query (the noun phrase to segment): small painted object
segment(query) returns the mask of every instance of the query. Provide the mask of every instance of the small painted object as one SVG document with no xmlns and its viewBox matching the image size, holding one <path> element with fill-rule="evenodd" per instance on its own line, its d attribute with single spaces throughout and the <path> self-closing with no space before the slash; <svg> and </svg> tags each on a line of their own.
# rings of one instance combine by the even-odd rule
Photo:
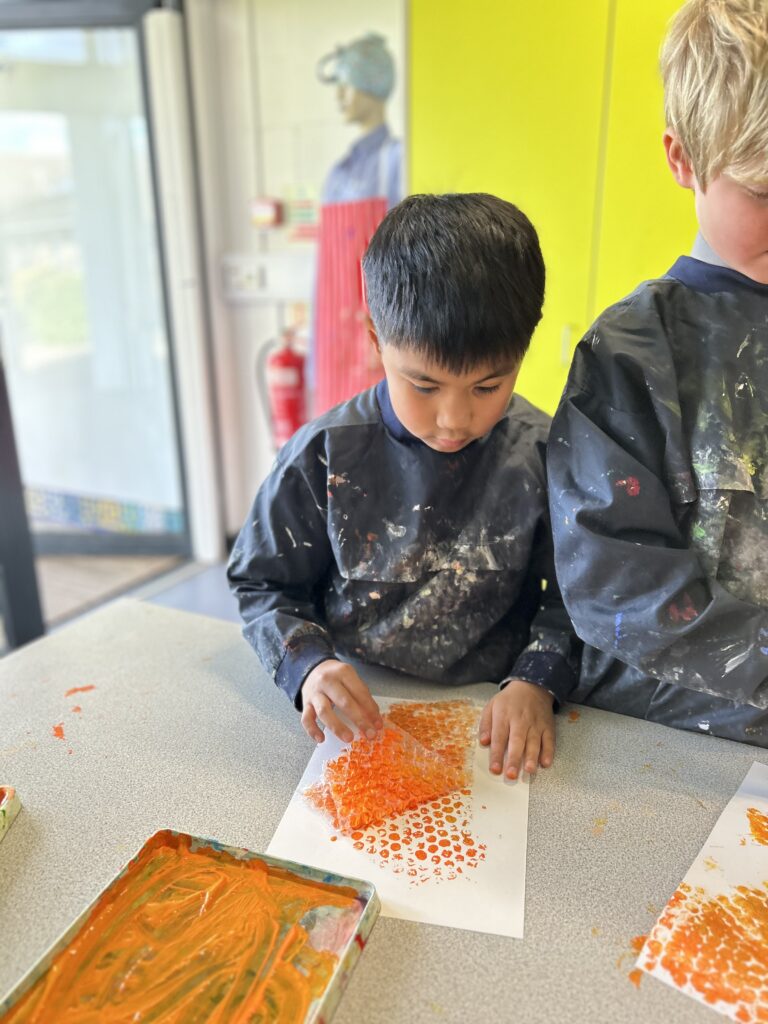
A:
<svg viewBox="0 0 768 1024">
<path fill-rule="evenodd" d="M 21 802 L 14 788 L 5 786 L 0 786 L 0 842 L 2 840 L 12 824 L 21 808 Z"/>
</svg>

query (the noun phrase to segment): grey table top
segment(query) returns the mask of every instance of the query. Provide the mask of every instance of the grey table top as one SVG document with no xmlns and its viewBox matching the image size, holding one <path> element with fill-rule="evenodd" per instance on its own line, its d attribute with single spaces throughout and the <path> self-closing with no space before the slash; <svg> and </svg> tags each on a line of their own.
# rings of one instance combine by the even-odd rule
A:
<svg viewBox="0 0 768 1024">
<path fill-rule="evenodd" d="M 257 851 L 265 850 L 313 750 L 286 698 L 269 683 L 235 625 L 133 601 L 120 601 L 0 661 L 0 783 L 17 787 L 24 810 L 0 845 L 0 995 L 4 994 L 157 828 L 168 826 Z M 556 764 L 533 781 L 530 798 L 525 940 L 517 940 L 380 918 L 334 1018 L 335 1024 L 391 1024 L 402 1021 L 468 1022 L 480 1019 L 579 1022 L 716 1021 L 715 1013 L 646 976 L 637 990 L 629 981 L 631 938 L 646 931 L 695 858 L 714 823 L 754 760 L 767 761 L 766 750 L 687 733 L 583 707 L 577 722 L 558 715 Z M 373 669 L 367 675 L 374 693 L 399 697 L 490 696 L 490 685 L 444 688 Z M 96 688 L 65 699 L 67 689 L 86 686 Z M 53 726 L 63 722 L 64 740 L 54 737 Z"/>
</svg>

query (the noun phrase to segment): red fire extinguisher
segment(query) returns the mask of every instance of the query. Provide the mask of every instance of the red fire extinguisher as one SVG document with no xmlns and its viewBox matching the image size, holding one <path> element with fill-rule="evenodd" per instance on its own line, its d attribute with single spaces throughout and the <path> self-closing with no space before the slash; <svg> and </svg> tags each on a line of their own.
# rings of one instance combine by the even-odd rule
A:
<svg viewBox="0 0 768 1024">
<path fill-rule="evenodd" d="M 295 331 L 285 328 L 279 341 L 274 346 L 266 345 L 260 353 L 257 368 L 257 381 L 266 413 L 269 419 L 273 444 L 277 450 L 306 422 L 305 404 L 305 355 L 295 347 Z"/>
</svg>

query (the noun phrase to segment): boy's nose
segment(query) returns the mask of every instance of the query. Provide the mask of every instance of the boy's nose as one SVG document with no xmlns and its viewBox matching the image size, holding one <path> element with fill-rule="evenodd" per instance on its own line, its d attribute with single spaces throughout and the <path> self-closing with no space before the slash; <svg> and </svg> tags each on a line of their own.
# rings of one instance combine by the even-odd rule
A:
<svg viewBox="0 0 768 1024">
<path fill-rule="evenodd" d="M 455 436 L 462 436 L 468 430 L 471 420 L 471 410 L 465 402 L 449 402 L 442 403 L 438 410 L 436 420 L 437 427 L 448 434 Z"/>
</svg>

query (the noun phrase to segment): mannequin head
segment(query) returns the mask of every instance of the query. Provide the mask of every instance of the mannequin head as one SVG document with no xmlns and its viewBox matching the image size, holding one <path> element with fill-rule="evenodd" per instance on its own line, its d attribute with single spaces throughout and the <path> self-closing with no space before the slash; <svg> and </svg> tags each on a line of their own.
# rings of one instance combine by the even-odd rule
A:
<svg viewBox="0 0 768 1024">
<path fill-rule="evenodd" d="M 393 59 L 386 47 L 384 37 L 374 33 L 370 33 L 346 45 L 340 46 L 319 60 L 317 71 L 318 77 L 323 83 L 336 84 L 339 107 L 347 123 L 358 124 L 366 131 L 372 130 L 384 122 L 386 101 L 393 91 L 395 75 Z"/>
</svg>

